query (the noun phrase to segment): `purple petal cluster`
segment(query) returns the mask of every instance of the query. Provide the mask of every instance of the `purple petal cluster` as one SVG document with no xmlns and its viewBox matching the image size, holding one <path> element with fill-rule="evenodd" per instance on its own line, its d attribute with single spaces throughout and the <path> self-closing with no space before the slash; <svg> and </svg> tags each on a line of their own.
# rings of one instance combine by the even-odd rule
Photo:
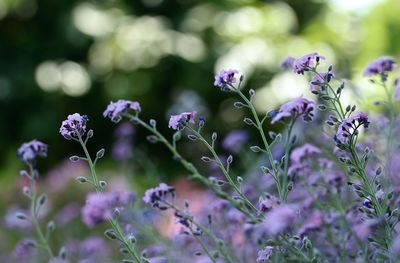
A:
<svg viewBox="0 0 400 263">
<path fill-rule="evenodd" d="M 144 203 L 152 205 L 152 207 L 155 207 L 164 210 L 166 209 L 164 202 L 168 201 L 169 199 L 173 199 L 175 196 L 175 191 L 174 187 L 168 186 L 168 185 L 164 183 L 160 183 L 157 187 L 148 189 L 145 193 L 143 199 Z"/>
<path fill-rule="evenodd" d="M 304 74 L 305 71 L 309 71 L 312 68 L 317 65 L 317 63 L 321 60 L 326 58 L 322 56 L 317 53 L 311 53 L 303 56 L 294 60 L 292 64 L 293 72 L 297 74 Z"/>
<path fill-rule="evenodd" d="M 140 104 L 137 101 L 119 100 L 113 103 L 112 100 L 103 113 L 104 118 L 110 118 L 110 120 L 117 123 L 118 122 L 122 119 L 121 115 L 129 110 L 132 110 L 136 112 L 140 112 L 141 110 Z"/>
<path fill-rule="evenodd" d="M 170 118 L 168 127 L 173 129 L 176 130 L 180 130 L 184 128 L 187 123 L 195 123 L 195 119 L 197 112 L 193 111 L 191 112 L 184 112 L 180 114 L 176 115 L 172 115 Z"/>
<path fill-rule="evenodd" d="M 45 157 L 47 156 L 48 146 L 45 144 L 37 140 L 32 140 L 32 141 L 25 143 L 23 143 L 17 151 L 17 157 L 23 162 L 27 164 L 33 164 L 37 156 L 41 157 Z"/>
<path fill-rule="evenodd" d="M 112 218 L 113 214 L 115 208 L 122 209 L 120 208 L 127 204 L 132 196 L 129 192 L 108 192 L 100 194 L 96 193 L 90 193 L 87 198 L 85 206 L 81 209 L 82 220 L 87 226 L 92 227 L 103 222 L 104 221 Z"/>
<path fill-rule="evenodd" d="M 293 69 L 293 64 L 296 59 L 297 58 L 291 57 L 293 56 L 289 56 L 285 58 L 281 63 L 281 68 L 285 69 L 283 70 Z"/>
<path fill-rule="evenodd" d="M 321 153 L 321 150 L 317 147 L 311 144 L 307 143 L 302 146 L 294 149 L 293 149 L 290 155 L 290 160 L 295 163 L 300 163 L 301 160 L 307 156 Z"/>
<path fill-rule="evenodd" d="M 266 263 L 270 261 L 270 257 L 271 257 L 273 251 L 273 247 L 271 246 L 267 246 L 258 252 L 257 263 Z"/>
<path fill-rule="evenodd" d="M 369 125 L 368 115 L 364 112 L 360 112 L 344 120 L 343 121 L 339 126 L 335 138 L 336 143 L 347 144 L 349 143 L 349 138 L 354 134 L 358 133 L 358 128 L 362 126 L 367 129 Z"/>
<path fill-rule="evenodd" d="M 215 77 L 214 86 L 221 87 L 219 88 L 223 88 L 227 85 L 232 85 L 237 82 L 235 81 L 237 80 L 235 76 L 235 75 L 239 73 L 239 71 L 234 69 L 231 69 L 227 70 L 223 70 L 218 74 Z"/>
<path fill-rule="evenodd" d="M 277 206 L 274 208 L 267 214 L 266 218 L 263 223 L 265 230 L 269 235 L 274 236 L 285 231 L 286 230 L 293 224 L 296 217 L 296 209 L 297 208 L 292 205 L 288 205 L 284 204 L 284 205 Z"/>
<path fill-rule="evenodd" d="M 368 76 L 370 77 L 375 75 L 379 75 L 386 74 L 389 72 L 393 71 L 395 67 L 395 62 L 393 58 L 388 56 L 382 56 L 370 62 L 364 70 L 364 76 Z"/>
<path fill-rule="evenodd" d="M 279 111 L 273 118 L 271 122 L 273 124 L 281 120 L 286 117 L 292 117 L 290 116 L 296 117 L 301 115 L 303 116 L 303 120 L 307 122 L 312 120 L 314 115 L 313 113 L 314 107 L 314 102 L 304 98 L 302 96 L 297 98 L 296 98 L 282 105 Z"/>
<path fill-rule="evenodd" d="M 35 242 L 31 240 L 22 240 L 17 244 L 12 253 L 12 257 L 18 260 L 20 261 L 18 262 L 24 262 L 28 259 L 31 258 L 35 250 Z"/>
<path fill-rule="evenodd" d="M 75 113 L 68 116 L 66 120 L 63 121 L 59 131 L 64 138 L 69 139 L 70 139 L 75 136 L 83 136 L 86 131 L 86 124 L 88 120 L 88 119 L 87 115 L 80 115 L 79 113 Z"/>
</svg>

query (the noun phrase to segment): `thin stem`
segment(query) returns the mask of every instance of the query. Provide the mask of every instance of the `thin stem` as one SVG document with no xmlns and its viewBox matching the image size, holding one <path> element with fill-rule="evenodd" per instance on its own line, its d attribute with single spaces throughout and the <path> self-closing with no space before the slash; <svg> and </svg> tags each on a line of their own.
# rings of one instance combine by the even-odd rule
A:
<svg viewBox="0 0 400 263">
<path fill-rule="evenodd" d="M 263 142 L 265 151 L 266 154 L 273 171 L 273 176 L 277 184 L 277 189 L 281 200 L 283 201 L 285 200 L 284 193 L 282 193 L 281 188 L 281 184 L 278 170 L 277 168 L 273 157 L 271 148 L 267 140 L 263 129 L 262 124 L 254 107 L 251 101 L 243 94 L 239 88 L 237 89 L 233 87 L 232 87 L 235 92 L 240 96 L 247 105 L 251 112 L 256 123 L 255 124 L 256 127 L 259 132 Z"/>
<path fill-rule="evenodd" d="M 255 212 L 258 212 L 258 210 L 251 202 L 243 193 L 230 176 L 228 172 L 218 155 L 214 149 L 201 134 L 189 126 L 187 125 L 186 127 L 201 140 L 211 153 L 221 170 L 228 182 L 230 186 L 232 186 L 237 193 L 238 193 L 241 198 L 246 204 L 249 207 Z"/>
<path fill-rule="evenodd" d="M 31 187 L 31 198 L 30 196 L 31 202 L 31 218 L 32 224 L 33 224 L 38 237 L 41 244 L 41 247 L 45 249 L 50 259 L 54 258 L 54 254 L 48 242 L 48 241 L 42 231 L 39 223 L 37 217 L 36 209 L 37 197 L 36 182 L 34 176 L 34 170 L 32 166 L 30 164 L 30 171 L 31 177 L 30 175 Z"/>
<path fill-rule="evenodd" d="M 191 228 L 189 228 L 190 231 L 192 235 L 200 245 L 201 246 L 203 250 L 207 255 L 213 263 L 217 262 L 216 261 L 215 259 L 208 250 L 206 246 L 202 240 L 195 234 Z"/>
<path fill-rule="evenodd" d="M 228 201 L 231 204 L 237 209 L 244 214 L 253 222 L 258 222 L 261 220 L 256 217 L 244 208 L 235 200 L 222 190 L 214 185 L 210 180 L 202 175 L 193 164 L 182 157 L 176 148 L 176 146 L 171 143 L 159 132 L 154 128 L 136 116 L 128 114 L 123 115 L 127 117 L 134 123 L 136 123 L 142 126 L 157 137 L 159 141 L 163 143 L 171 152 L 177 161 L 181 163 L 183 167 L 191 173 L 191 178 L 197 179 L 206 186 L 211 189 L 221 198 Z"/>
<path fill-rule="evenodd" d="M 108 221 L 112 227 L 114 231 L 118 236 L 118 238 L 128 251 L 131 256 L 137 263 L 141 263 L 140 257 L 137 255 L 134 249 L 130 243 L 126 238 L 117 220 L 112 219 L 108 219 Z M 99 184 L 99 181 L 96 173 L 95 166 L 89 153 L 84 142 L 78 132 L 78 140 L 81 145 L 83 149 L 92 174 L 93 184 L 97 194 L 101 194 L 102 193 L 102 189 Z"/>
<path fill-rule="evenodd" d="M 282 184 L 282 190 L 284 194 L 283 197 L 284 197 L 283 201 L 285 201 L 287 199 L 288 191 L 288 179 L 289 173 L 288 175 L 289 163 L 289 152 L 291 148 L 291 140 L 292 130 L 297 118 L 298 117 L 296 117 L 292 119 L 289 125 L 289 127 L 287 131 L 287 135 L 285 147 L 285 155 L 284 170 Z"/>
</svg>

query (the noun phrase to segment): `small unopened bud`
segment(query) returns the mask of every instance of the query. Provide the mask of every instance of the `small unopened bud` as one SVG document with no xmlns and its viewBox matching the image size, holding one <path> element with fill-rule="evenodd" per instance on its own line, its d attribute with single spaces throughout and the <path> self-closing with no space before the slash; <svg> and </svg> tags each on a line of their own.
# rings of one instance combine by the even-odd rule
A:
<svg viewBox="0 0 400 263">
<path fill-rule="evenodd" d="M 27 177 L 28 179 L 29 175 L 27 172 L 28 171 L 23 170 L 22 169 L 19 173 L 21 177 Z"/>
<path fill-rule="evenodd" d="M 158 136 L 153 135 L 149 135 L 145 138 L 151 143 L 157 143 L 159 141 L 157 137 Z"/>
<path fill-rule="evenodd" d="M 112 240 L 118 239 L 117 238 L 117 236 L 114 231 L 115 230 L 109 229 L 105 231 L 104 234 L 105 236 Z"/>
<path fill-rule="evenodd" d="M 47 230 L 50 232 L 54 231 L 55 227 L 55 225 L 54 221 L 49 221 L 47 224 Z"/>
<path fill-rule="evenodd" d="M 244 107 L 245 105 L 241 102 L 234 102 L 234 104 L 233 104 L 235 108 L 239 108 L 239 109 Z"/>
<path fill-rule="evenodd" d="M 27 197 L 31 197 L 31 191 L 29 187 L 25 186 L 24 186 L 22 191 L 24 195 L 29 196 Z"/>
<path fill-rule="evenodd" d="M 212 141 L 215 141 L 217 138 L 217 134 L 218 133 L 214 132 L 212 134 Z"/>
<path fill-rule="evenodd" d="M 73 162 L 76 162 L 80 160 L 81 159 L 77 156 L 73 156 L 69 157 L 69 160 Z"/>
<path fill-rule="evenodd" d="M 46 201 L 46 196 L 47 195 L 43 194 L 38 198 L 38 202 L 39 206 L 45 205 L 44 204 Z"/>
<path fill-rule="evenodd" d="M 243 182 L 243 178 L 239 176 L 237 178 L 237 182 L 240 184 L 244 183 Z"/>
<path fill-rule="evenodd" d="M 151 118 L 149 122 L 152 127 L 155 128 L 157 123 L 156 120 L 152 119 Z"/>
<path fill-rule="evenodd" d="M 107 182 L 105 181 L 99 181 L 99 184 L 101 188 L 105 188 L 107 186 Z"/>
<path fill-rule="evenodd" d="M 135 244 L 136 244 L 136 239 L 134 235 L 130 234 L 127 238 L 130 243 Z"/>
<path fill-rule="evenodd" d="M 256 153 L 261 151 L 261 148 L 258 146 L 252 146 L 251 145 L 250 150 Z"/>
<path fill-rule="evenodd" d="M 65 260 L 67 257 L 67 252 L 65 248 L 66 247 L 61 247 L 60 251 L 59 252 L 59 257 L 63 260 Z"/>
<path fill-rule="evenodd" d="M 134 261 L 132 260 L 127 259 L 123 259 L 122 262 L 123 263 L 134 263 Z M 142 262 L 146 262 L 147 263 L 148 261 L 147 262 L 143 260 L 143 259 L 142 257 Z"/>
<path fill-rule="evenodd" d="M 74 179 L 80 183 L 84 183 L 88 182 L 87 178 L 82 176 L 79 176 Z"/>
<path fill-rule="evenodd" d="M 233 157 L 234 156 L 230 155 L 229 156 L 227 159 L 227 163 L 230 164 L 233 162 Z"/>
<path fill-rule="evenodd" d="M 249 125 L 253 125 L 255 123 L 249 118 L 244 118 L 244 120 L 243 120 L 245 124 Z"/>
<path fill-rule="evenodd" d="M 24 213 L 18 212 L 17 214 L 16 212 L 16 216 L 15 214 L 16 218 L 17 218 L 21 220 L 26 220 L 27 218 L 27 217 Z"/>
<path fill-rule="evenodd" d="M 202 156 L 204 157 L 201 157 L 201 160 L 204 162 L 208 163 L 212 161 L 212 159 L 206 156 Z"/>
<path fill-rule="evenodd" d="M 89 138 L 93 137 L 94 133 L 95 132 L 91 129 L 90 129 L 87 134 L 87 138 Z"/>
<path fill-rule="evenodd" d="M 249 93 L 250 98 L 254 96 L 255 94 L 255 92 L 252 88 L 251 90 L 250 88 Z"/>
<path fill-rule="evenodd" d="M 192 134 L 188 135 L 188 138 L 193 141 L 197 140 L 197 137 L 194 135 L 190 135 Z"/>
<path fill-rule="evenodd" d="M 99 159 L 103 157 L 105 152 L 105 149 L 103 148 L 99 150 L 96 155 L 97 159 Z"/>
</svg>

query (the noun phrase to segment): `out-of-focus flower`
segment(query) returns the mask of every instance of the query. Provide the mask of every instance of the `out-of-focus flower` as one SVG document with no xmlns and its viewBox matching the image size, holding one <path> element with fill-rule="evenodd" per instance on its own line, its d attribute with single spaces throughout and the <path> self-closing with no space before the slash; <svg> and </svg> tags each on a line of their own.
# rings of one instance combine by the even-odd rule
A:
<svg viewBox="0 0 400 263">
<path fill-rule="evenodd" d="M 59 131 L 63 137 L 67 139 L 71 139 L 71 137 L 78 136 L 83 136 L 83 135 L 86 131 L 86 124 L 88 120 L 88 119 L 87 115 L 80 115 L 79 113 L 75 113 L 68 116 L 66 120 L 63 121 Z"/>
<path fill-rule="evenodd" d="M 357 129 L 362 126 L 367 129 L 369 125 L 368 115 L 364 112 L 360 112 L 342 121 L 338 128 L 337 133 L 335 137 L 335 141 L 338 143 L 347 144 L 349 143 L 349 138 L 354 134 L 358 132 Z"/>
<path fill-rule="evenodd" d="M 103 113 L 104 118 L 110 118 L 110 120 L 117 123 L 118 122 L 122 119 L 122 114 L 126 112 L 130 109 L 136 112 L 140 112 L 141 110 L 140 104 L 138 102 L 134 101 L 123 100 L 119 100 L 113 103 L 112 100 Z"/>
<path fill-rule="evenodd" d="M 312 120 L 314 115 L 313 113 L 314 107 L 314 102 L 304 98 L 301 96 L 299 97 L 294 99 L 286 103 L 281 106 L 279 111 L 273 118 L 271 122 L 273 124 L 281 120 L 286 117 L 291 117 L 289 116 L 296 117 L 301 115 L 303 116 L 303 120 L 307 122 Z"/>
<path fill-rule="evenodd" d="M 163 203 L 164 201 L 168 201 L 168 199 L 176 197 L 175 196 L 175 189 L 172 187 L 164 183 L 160 183 L 157 187 L 146 190 L 145 195 L 144 193 L 143 201 L 147 204 L 151 204 L 152 206 L 163 210 L 167 208 L 165 206 Z"/>
<path fill-rule="evenodd" d="M 234 85 L 232 84 L 236 83 L 236 79 L 235 75 L 239 73 L 239 71 L 235 69 L 230 69 L 228 70 L 223 70 L 218 74 L 215 77 L 214 86 L 221 87 L 219 88 L 223 88 L 227 85 Z"/>
<path fill-rule="evenodd" d="M 195 123 L 195 117 L 197 113 L 198 112 L 192 111 L 194 112 L 184 112 L 180 114 L 176 115 L 172 115 L 170 118 L 168 127 L 173 129 L 175 130 L 179 130 L 184 128 L 187 122 L 188 123 Z"/>
<path fill-rule="evenodd" d="M 313 231 L 317 230 L 321 228 L 323 224 L 323 218 L 322 214 L 318 211 L 312 213 L 308 218 L 303 224 L 299 230 L 299 235 L 302 236 L 309 232 L 309 231 Z"/>
<path fill-rule="evenodd" d="M 266 247 L 259 251 L 258 252 L 257 263 L 265 263 L 269 261 L 270 257 L 271 256 L 273 251 L 273 247 L 271 246 L 266 246 Z"/>
<path fill-rule="evenodd" d="M 234 153 L 238 153 L 246 142 L 247 142 L 249 138 L 249 133 L 245 130 L 241 129 L 237 129 L 228 133 L 223 140 L 222 145 L 225 150 L 230 151 Z"/>
<path fill-rule="evenodd" d="M 279 205 L 281 206 L 277 206 L 270 211 L 267 215 L 267 217 L 263 223 L 264 228 L 267 233 L 273 236 L 274 236 L 285 231 L 286 229 L 292 225 L 295 219 L 296 215 L 296 208 L 292 205 Z"/>
<path fill-rule="evenodd" d="M 12 257 L 18 260 L 20 261 L 18 262 L 27 262 L 27 260 L 31 258 L 35 251 L 35 242 L 31 240 L 22 240 L 17 244 L 12 253 Z"/>
<path fill-rule="evenodd" d="M 289 56 L 285 58 L 281 63 L 281 67 L 285 70 L 291 69 L 293 68 L 293 64 L 296 59 L 297 58 L 291 57 L 293 56 Z"/>
<path fill-rule="evenodd" d="M 32 141 L 25 143 L 23 143 L 17 151 L 17 157 L 23 162 L 29 165 L 34 163 L 36 159 L 37 156 L 42 157 L 46 157 L 47 155 L 48 146 L 45 144 L 37 140 L 32 140 Z"/>
<path fill-rule="evenodd" d="M 311 155 L 321 153 L 321 150 L 317 147 L 311 144 L 307 143 L 302 146 L 294 149 L 293 149 L 290 155 L 290 160 L 293 162 L 298 163 L 304 158 Z"/>
<path fill-rule="evenodd" d="M 305 71 L 308 71 L 318 63 L 321 59 L 325 59 L 326 58 L 322 56 L 317 53 L 311 53 L 303 56 L 294 60 L 293 64 L 293 72 L 297 74 L 304 74 Z"/>
<path fill-rule="evenodd" d="M 90 193 L 87 198 L 86 203 L 81 212 L 83 221 L 87 226 L 92 227 L 103 222 L 104 221 L 112 218 L 114 209 L 116 208 L 120 209 L 128 202 L 131 195 L 130 193 L 120 192 L 110 192 L 106 193 L 99 194 L 95 193 Z"/>
<path fill-rule="evenodd" d="M 364 71 L 364 76 L 370 76 L 386 74 L 389 72 L 394 70 L 395 66 L 395 62 L 393 58 L 388 56 L 382 56 L 370 62 L 367 66 Z"/>
<path fill-rule="evenodd" d="M 96 236 L 91 236 L 81 242 L 80 247 L 80 254 L 85 257 L 89 257 L 90 255 L 97 254 L 101 253 L 100 254 L 104 255 L 108 254 L 109 250 L 107 244 L 103 238 Z"/>
</svg>

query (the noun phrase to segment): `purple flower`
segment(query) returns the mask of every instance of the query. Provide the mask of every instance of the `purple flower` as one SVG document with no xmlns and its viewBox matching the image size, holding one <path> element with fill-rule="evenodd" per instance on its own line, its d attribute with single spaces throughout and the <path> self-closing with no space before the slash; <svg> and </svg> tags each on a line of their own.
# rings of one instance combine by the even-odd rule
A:
<svg viewBox="0 0 400 263">
<path fill-rule="evenodd" d="M 228 133 L 223 140 L 222 145 L 222 146 L 225 150 L 230 151 L 234 153 L 238 153 L 246 142 L 247 142 L 249 138 L 249 132 L 243 129 L 237 129 Z"/>
<path fill-rule="evenodd" d="M 112 121 L 117 123 L 118 122 L 122 119 L 121 115 L 130 109 L 136 112 L 140 112 L 141 110 L 140 104 L 138 102 L 134 101 L 123 100 L 119 100 L 113 103 L 112 100 L 103 113 L 104 118 L 110 118 L 111 120 Z"/>
<path fill-rule="evenodd" d="M 271 122 L 273 124 L 283 119 L 283 118 L 292 116 L 295 117 L 302 115 L 303 115 L 303 120 L 307 122 L 312 120 L 313 116 L 314 116 L 313 112 L 314 108 L 314 102 L 306 99 L 301 96 L 299 97 L 294 99 L 282 105 L 279 111 L 273 118 Z"/>
<path fill-rule="evenodd" d="M 162 210 L 166 209 L 165 205 L 161 204 L 165 201 L 168 201 L 168 199 L 173 199 L 175 196 L 175 189 L 172 187 L 164 183 L 160 183 L 157 187 L 146 190 L 145 194 L 144 195 L 143 200 L 146 204 L 150 204 L 153 206 L 151 207 L 156 207 Z"/>
<path fill-rule="evenodd" d="M 310 82 L 310 91 L 313 92 L 320 90 L 324 90 L 327 82 L 328 84 L 331 80 L 331 79 L 335 77 L 335 75 L 333 71 L 327 71 L 329 72 L 317 74 L 313 76 L 312 80 Z"/>
<path fill-rule="evenodd" d="M 257 263 L 264 263 L 269 262 L 269 260 L 271 256 L 273 251 L 273 247 L 271 246 L 266 246 L 265 248 L 259 251 L 258 250 L 258 254 Z"/>
<path fill-rule="evenodd" d="M 46 157 L 47 155 L 48 146 L 45 144 L 37 140 L 32 140 L 32 141 L 25 143 L 23 143 L 17 151 L 17 157 L 23 162 L 24 162 L 29 165 L 29 164 L 33 164 L 37 156 L 42 157 Z"/>
<path fill-rule="evenodd" d="M 86 131 L 86 123 L 88 119 L 87 115 L 80 115 L 79 113 L 75 113 L 68 116 L 66 120 L 63 121 L 59 131 L 64 138 L 69 139 L 74 136 L 82 136 Z"/>
<path fill-rule="evenodd" d="M 358 132 L 358 128 L 362 126 L 365 128 L 368 128 L 369 123 L 367 114 L 363 112 L 360 112 L 342 121 L 338 128 L 337 133 L 335 137 L 335 141 L 339 144 L 347 144 L 349 143 L 349 139 L 353 134 L 357 134 Z"/>
<path fill-rule="evenodd" d="M 293 72 L 297 74 L 302 74 L 305 72 L 303 71 L 308 71 L 318 63 L 321 59 L 325 59 L 326 58 L 322 56 L 317 53 L 309 53 L 311 54 L 307 54 L 299 58 L 294 60 L 293 65 Z"/>
<path fill-rule="evenodd" d="M 195 117 L 197 113 L 198 112 L 192 111 L 194 112 L 184 112 L 180 114 L 176 115 L 172 115 L 170 118 L 168 127 L 173 129 L 175 130 L 179 130 L 184 128 L 186 123 L 195 123 Z"/>
<path fill-rule="evenodd" d="M 364 71 L 364 76 L 372 76 L 380 74 L 381 75 L 394 70 L 395 66 L 395 62 L 393 58 L 388 56 L 382 56 L 370 62 L 367 66 Z"/>
<path fill-rule="evenodd" d="M 299 235 L 302 236 L 309 232 L 309 231 L 313 231 L 318 230 L 322 227 L 323 223 L 323 218 L 322 214 L 318 211 L 312 213 L 309 218 L 305 221 L 299 231 Z"/>
<path fill-rule="evenodd" d="M 222 88 L 223 88 L 227 85 L 234 85 L 232 84 L 236 83 L 236 79 L 235 75 L 239 73 L 239 71 L 234 69 L 230 69 L 228 70 L 222 70 L 219 74 L 215 76 L 214 86 L 216 86 Z"/>
<path fill-rule="evenodd" d="M 279 204 L 279 199 L 273 196 L 269 196 L 269 195 L 265 197 L 260 197 L 258 204 L 259 209 L 263 212 L 267 212 L 271 210 L 276 206 Z"/>
<path fill-rule="evenodd" d="M 321 150 L 317 147 L 311 144 L 309 144 L 307 143 L 300 147 L 298 147 L 293 150 L 292 151 L 290 155 L 290 160 L 293 162 L 298 163 L 307 156 L 321 153 Z"/>
<path fill-rule="evenodd" d="M 84 240 L 80 245 L 80 253 L 86 257 L 91 256 L 89 255 L 99 254 L 97 253 L 103 254 L 103 255 L 108 253 L 108 248 L 106 243 L 104 239 L 100 237 L 95 236 L 91 236 Z"/>
<path fill-rule="evenodd" d="M 17 244 L 12 253 L 13 258 L 14 258 L 23 262 L 25 262 L 25 260 L 27 260 L 32 257 L 33 254 L 35 249 L 35 242 L 31 240 L 22 240 Z"/>
<path fill-rule="evenodd" d="M 292 205 L 281 205 L 272 209 L 267 215 L 267 217 L 262 225 L 266 228 L 265 229 L 270 235 L 274 236 L 284 231 L 293 224 L 294 221 L 296 216 L 296 208 Z"/>
<path fill-rule="evenodd" d="M 118 208 L 126 204 L 129 200 L 131 194 L 123 192 L 109 192 L 107 193 L 98 194 L 96 193 L 90 193 L 87 198 L 85 206 L 82 208 L 81 213 L 83 221 L 87 226 L 92 227 L 103 222 L 104 221 L 112 218 L 113 212 L 115 208 Z"/>
<path fill-rule="evenodd" d="M 281 63 L 281 67 L 285 70 L 291 69 L 293 68 L 293 64 L 296 59 L 297 58 L 291 57 L 293 56 L 289 56 L 285 58 Z"/>
</svg>

